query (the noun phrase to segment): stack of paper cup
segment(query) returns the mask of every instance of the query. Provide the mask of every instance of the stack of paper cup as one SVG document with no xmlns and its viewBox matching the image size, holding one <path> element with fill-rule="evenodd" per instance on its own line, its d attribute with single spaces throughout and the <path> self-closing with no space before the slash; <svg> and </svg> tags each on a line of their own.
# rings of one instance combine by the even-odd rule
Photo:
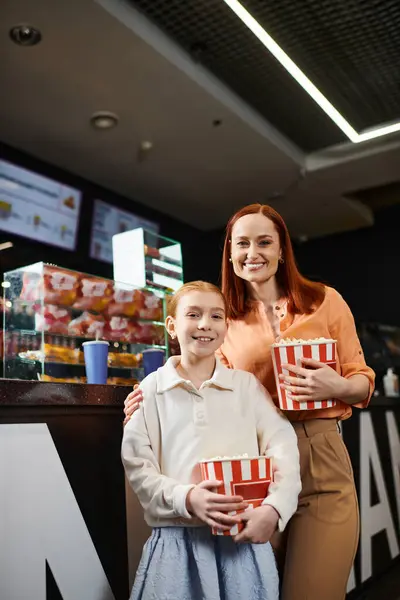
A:
<svg viewBox="0 0 400 600">
<path fill-rule="evenodd" d="M 88 384 L 107 384 L 108 360 L 108 356 L 109 342 L 102 340 L 97 340 L 95 341 L 87 341 L 82 344 L 84 353 L 87 381 Z"/>
<path fill-rule="evenodd" d="M 283 340 L 271 346 L 275 378 L 278 394 L 280 408 L 284 410 L 312 410 L 331 407 L 336 404 L 336 400 L 331 399 L 320 401 L 310 401 L 300 402 L 296 401 L 296 394 L 292 393 L 291 398 L 287 396 L 286 390 L 279 387 L 282 382 L 279 378 L 280 374 L 298 377 L 296 373 L 290 371 L 282 368 L 283 364 L 295 365 L 305 367 L 301 360 L 303 358 L 310 358 L 328 365 L 336 371 L 336 340 L 320 338 L 313 340 Z"/>
<path fill-rule="evenodd" d="M 249 508 L 255 508 L 261 505 L 267 495 L 269 486 L 273 478 L 272 463 L 272 459 L 262 456 L 258 457 L 230 458 L 217 458 L 200 461 L 201 474 L 203 480 L 218 480 L 224 482 L 216 491 L 220 494 L 241 496 L 249 504 Z M 215 535 L 233 536 L 240 532 L 244 526 L 240 523 L 233 526 L 230 530 L 224 531 L 219 530 L 213 527 L 211 532 Z M 242 510 L 228 513 L 233 516 L 245 512 Z"/>
</svg>

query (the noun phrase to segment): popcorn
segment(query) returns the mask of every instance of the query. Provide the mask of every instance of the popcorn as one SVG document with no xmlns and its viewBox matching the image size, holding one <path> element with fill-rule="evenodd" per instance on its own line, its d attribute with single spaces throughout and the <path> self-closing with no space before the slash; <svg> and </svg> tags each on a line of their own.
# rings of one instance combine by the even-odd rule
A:
<svg viewBox="0 0 400 600">
<path fill-rule="evenodd" d="M 287 338 L 271 345 L 272 356 L 274 369 L 275 379 L 278 395 L 279 405 L 282 410 L 312 410 L 333 407 L 336 403 L 336 399 L 329 399 L 322 401 L 304 401 L 300 402 L 296 400 L 296 392 L 288 395 L 286 390 L 280 387 L 281 382 L 279 375 L 286 375 L 297 377 L 296 373 L 282 368 L 282 364 L 297 365 L 301 364 L 301 358 L 310 358 L 328 365 L 336 371 L 336 340 L 322 337 L 307 340 Z"/>
<path fill-rule="evenodd" d="M 224 483 L 217 488 L 217 493 L 228 495 L 239 495 L 248 503 L 249 509 L 259 507 L 267 495 L 270 483 L 273 481 L 273 472 L 272 459 L 265 456 L 248 457 L 248 454 L 229 457 L 217 457 L 200 461 L 201 476 L 203 480 L 219 480 Z M 213 535 L 233 536 L 240 532 L 244 527 L 241 522 L 232 527 L 227 531 L 222 531 L 212 527 Z M 236 515 L 244 512 L 244 510 L 228 513 L 232 515 Z"/>
<path fill-rule="evenodd" d="M 322 343 L 335 343 L 336 340 L 321 337 L 319 338 L 315 338 L 306 340 L 293 338 L 287 338 L 283 339 L 273 344 L 272 343 L 272 347 L 282 346 L 297 345 L 306 345 Z"/>
<path fill-rule="evenodd" d="M 246 453 L 247 454 L 228 456 L 217 456 L 207 459 L 203 459 L 200 461 L 201 463 L 218 461 L 229 460 L 234 460 L 246 458 L 249 458 L 248 454 Z M 251 458 L 255 458 L 257 457 L 253 457 Z"/>
</svg>

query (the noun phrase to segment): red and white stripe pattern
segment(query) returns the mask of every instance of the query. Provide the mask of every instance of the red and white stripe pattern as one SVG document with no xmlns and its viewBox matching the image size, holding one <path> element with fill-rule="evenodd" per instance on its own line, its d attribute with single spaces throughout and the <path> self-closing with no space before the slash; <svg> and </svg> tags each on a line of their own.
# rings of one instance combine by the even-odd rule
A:
<svg viewBox="0 0 400 600">
<path fill-rule="evenodd" d="M 217 489 L 217 493 L 221 494 L 242 496 L 249 505 L 249 508 L 255 508 L 261 505 L 268 492 L 269 485 L 273 479 L 272 460 L 261 455 L 261 457 L 206 460 L 200 463 L 202 480 L 216 480 L 223 481 L 223 484 Z M 212 528 L 212 534 L 217 535 L 234 536 L 243 529 L 243 525 L 239 523 L 227 531 L 222 531 Z M 235 515 L 244 512 L 243 510 L 229 513 L 231 515 Z"/>
<path fill-rule="evenodd" d="M 280 382 L 279 375 L 282 374 L 292 376 L 298 376 L 286 369 L 282 369 L 282 364 L 290 364 L 303 366 L 301 363 L 301 357 L 310 358 L 326 364 L 336 370 L 336 340 L 329 340 L 324 342 L 305 342 L 282 344 L 275 344 L 271 347 L 275 377 L 279 401 L 279 405 L 282 410 L 313 410 L 331 407 L 336 404 L 336 400 L 332 399 L 321 401 L 313 401 L 299 402 L 295 400 L 296 394 L 293 393 L 291 398 L 288 397 L 285 390 L 280 387 Z"/>
</svg>

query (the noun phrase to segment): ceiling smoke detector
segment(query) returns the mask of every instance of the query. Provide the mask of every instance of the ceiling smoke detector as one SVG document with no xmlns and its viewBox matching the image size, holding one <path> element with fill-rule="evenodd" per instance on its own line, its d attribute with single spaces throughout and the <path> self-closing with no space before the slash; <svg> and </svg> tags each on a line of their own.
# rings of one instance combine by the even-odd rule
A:
<svg viewBox="0 0 400 600">
<path fill-rule="evenodd" d="M 42 39 L 42 35 L 40 31 L 36 28 L 28 24 L 20 24 L 11 28 L 9 32 L 10 37 L 12 41 L 18 45 L 27 47 L 37 45 Z"/>
<path fill-rule="evenodd" d="M 90 121 L 92 126 L 96 129 L 102 130 L 106 130 L 110 129 L 114 127 L 118 124 L 118 116 L 114 113 L 107 111 L 98 111 L 92 115 Z"/>
</svg>

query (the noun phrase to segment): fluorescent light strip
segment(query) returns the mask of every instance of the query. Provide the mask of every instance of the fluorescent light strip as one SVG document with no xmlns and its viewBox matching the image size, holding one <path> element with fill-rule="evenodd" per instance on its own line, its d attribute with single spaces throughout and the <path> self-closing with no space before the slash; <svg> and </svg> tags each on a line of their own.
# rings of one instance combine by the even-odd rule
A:
<svg viewBox="0 0 400 600">
<path fill-rule="evenodd" d="M 331 119 L 345 134 L 353 143 L 357 143 L 400 131 L 400 122 L 370 130 L 359 134 L 301 70 L 245 8 L 236 0 L 223 0 L 227 5 L 252 32 L 299 84 Z"/>
<path fill-rule="evenodd" d="M 5 242 L 0 244 L 0 251 L 8 249 L 13 247 L 13 243 L 11 242 Z"/>
<path fill-rule="evenodd" d="M 400 122 L 370 130 L 360 133 L 357 142 L 367 141 L 368 140 L 383 136 L 400 131 Z"/>
</svg>

